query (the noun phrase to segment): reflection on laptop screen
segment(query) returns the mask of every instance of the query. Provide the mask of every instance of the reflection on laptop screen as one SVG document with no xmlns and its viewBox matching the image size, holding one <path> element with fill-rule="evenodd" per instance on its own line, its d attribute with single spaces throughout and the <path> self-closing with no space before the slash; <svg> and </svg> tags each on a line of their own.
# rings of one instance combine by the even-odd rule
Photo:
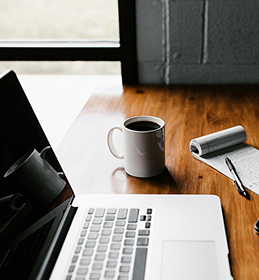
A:
<svg viewBox="0 0 259 280">
<path fill-rule="evenodd" d="M 17 201 L 16 209 L 10 209 L 9 203 L 16 193 L 20 193 L 19 184 L 15 185 L 11 184 L 4 176 L 7 170 L 20 158 L 30 150 L 35 149 L 39 152 L 50 145 L 42 128 L 14 72 L 10 70 L 0 78 L 0 95 L 1 135 L 0 139 L 1 143 L 0 189 L 0 208 L 5 218 L 1 218 L 0 223 L 0 279 L 13 279 L 17 274 L 6 276 L 8 271 L 13 271 L 17 265 L 18 259 L 14 260 L 10 259 L 10 253 L 6 254 L 3 248 L 11 239 L 15 239 L 22 231 L 28 228 L 48 212 L 54 208 L 53 205 L 46 205 L 46 209 L 36 209 L 24 198 L 23 200 L 23 194 L 19 195 L 22 200 Z M 60 205 L 56 210 L 52 211 L 47 220 L 40 225 L 36 223 L 36 227 L 29 232 L 27 240 L 31 238 L 36 229 L 37 235 L 48 236 L 48 232 L 52 230 L 53 223 L 57 227 L 62 215 L 65 210 L 65 206 Z M 38 248 L 34 246 L 32 251 L 27 253 L 26 265 L 20 265 L 25 269 L 22 273 L 18 270 L 19 279 L 28 279 L 37 256 L 36 255 L 42 250 L 40 241 L 37 240 Z M 53 151 L 47 154 L 46 159 L 51 166 L 58 172 L 63 172 Z M 68 183 L 62 193 L 67 192 L 66 198 L 72 195 L 72 191 Z M 26 253 L 24 244 L 18 249 L 22 252 L 15 251 L 13 255 L 18 256 L 18 253 Z M 55 202 L 55 207 L 61 202 L 58 198 Z M 6 265 L 8 258 L 9 267 Z M 66 183 L 67 178 L 63 178 Z M 22 255 L 21 259 L 26 257 Z M 26 272 L 25 268 L 30 270 Z M 20 246 L 16 245 L 16 249 Z M 2 278 L 3 274 L 6 278 Z M 58 219 L 55 218 L 60 215 Z"/>
</svg>

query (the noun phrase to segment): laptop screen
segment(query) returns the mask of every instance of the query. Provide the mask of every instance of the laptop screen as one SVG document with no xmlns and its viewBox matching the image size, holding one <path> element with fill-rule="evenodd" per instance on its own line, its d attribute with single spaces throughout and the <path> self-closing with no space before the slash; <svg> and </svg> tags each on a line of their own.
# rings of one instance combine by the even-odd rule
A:
<svg viewBox="0 0 259 280">
<path fill-rule="evenodd" d="M 23 195 L 20 184 L 14 184 L 4 178 L 4 175 L 11 166 L 28 151 L 35 149 L 40 153 L 45 148 L 51 145 L 50 144 L 18 80 L 16 75 L 13 71 L 9 71 L 0 78 L 0 112 L 1 116 L 0 120 L 1 124 L 1 134 L 0 141 L 1 145 L 0 180 L 0 208 L 4 213 L 11 212 L 6 203 L 6 198 L 18 193 Z M 13 233 L 17 234 L 18 232 L 22 230 L 48 211 L 47 204 L 45 209 L 37 209 L 27 201 L 26 204 L 20 212 L 25 212 L 21 215 L 23 219 L 22 227 L 19 225 L 17 229 L 11 231 L 11 234 L 6 235 L 1 240 L 1 235 L 9 223 L 15 219 L 19 219 L 20 216 L 18 215 L 17 210 L 12 213 L 14 215 L 7 215 L 7 220 L 0 219 L 0 244 L 5 241 L 6 238 L 12 237 Z M 58 172 L 62 172 L 62 169 L 53 151 L 46 154 L 46 161 Z M 68 183 L 66 178 L 63 178 L 66 183 L 67 192 L 67 196 L 72 195 L 72 191 Z M 30 219 L 26 217 L 28 212 L 28 217 L 33 215 L 34 219 Z"/>
</svg>

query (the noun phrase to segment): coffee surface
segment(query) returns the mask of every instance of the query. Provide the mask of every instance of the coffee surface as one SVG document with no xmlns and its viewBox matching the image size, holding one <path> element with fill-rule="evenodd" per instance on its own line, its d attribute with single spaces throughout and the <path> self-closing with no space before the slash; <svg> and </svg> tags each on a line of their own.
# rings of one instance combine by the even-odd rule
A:
<svg viewBox="0 0 259 280">
<path fill-rule="evenodd" d="M 160 128 L 160 127 L 161 126 L 156 123 L 148 121 L 137 121 L 139 122 L 134 122 L 127 125 L 126 128 L 131 129 L 129 130 L 142 131 L 150 131 Z"/>
</svg>

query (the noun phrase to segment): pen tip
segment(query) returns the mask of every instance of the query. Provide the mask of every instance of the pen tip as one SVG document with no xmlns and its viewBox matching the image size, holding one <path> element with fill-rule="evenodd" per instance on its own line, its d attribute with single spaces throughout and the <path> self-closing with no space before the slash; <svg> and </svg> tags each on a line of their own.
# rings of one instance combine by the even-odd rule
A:
<svg viewBox="0 0 259 280">
<path fill-rule="evenodd" d="M 247 192 L 242 192 L 242 194 L 245 198 L 249 200 L 250 198 L 249 193 Z"/>
</svg>

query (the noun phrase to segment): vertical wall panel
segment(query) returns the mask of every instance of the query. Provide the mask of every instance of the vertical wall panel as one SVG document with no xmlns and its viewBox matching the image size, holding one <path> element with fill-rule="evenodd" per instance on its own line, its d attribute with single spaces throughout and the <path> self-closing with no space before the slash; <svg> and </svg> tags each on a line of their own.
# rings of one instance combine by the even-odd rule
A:
<svg viewBox="0 0 259 280">
<path fill-rule="evenodd" d="M 170 35 L 170 60 L 172 64 L 197 64 L 201 63 L 203 38 L 203 8 L 204 4 L 203 1 L 170 1 L 170 15 Z"/>
<path fill-rule="evenodd" d="M 163 64 L 163 49 L 162 45 L 163 39 L 162 25 L 163 21 L 162 16 L 162 7 L 163 1 L 159 0 L 136 0 L 136 12 L 137 28 L 136 32 L 137 38 L 137 52 L 139 75 L 139 81 L 142 83 L 150 83 L 150 82 L 159 84 L 164 83 Z"/>
</svg>

